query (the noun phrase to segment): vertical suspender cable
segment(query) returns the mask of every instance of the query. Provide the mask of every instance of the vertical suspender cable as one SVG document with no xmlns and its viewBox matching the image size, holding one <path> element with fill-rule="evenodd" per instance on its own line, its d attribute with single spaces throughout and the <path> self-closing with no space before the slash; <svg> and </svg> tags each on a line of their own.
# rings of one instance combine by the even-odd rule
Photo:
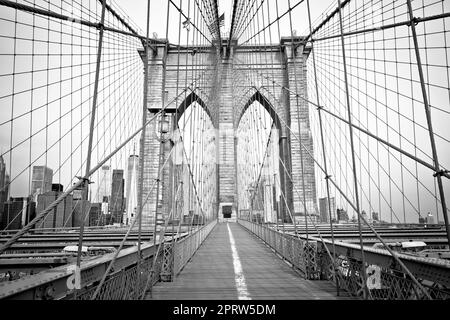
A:
<svg viewBox="0 0 450 320">
<path fill-rule="evenodd" d="M 286 132 L 284 136 L 283 133 L 283 129 L 279 138 L 279 143 L 281 140 L 281 145 L 280 147 L 282 151 L 284 159 L 288 159 L 289 158 L 287 154 L 286 145 L 287 139 Z M 275 1 L 276 7 L 276 11 L 277 19 L 276 17 L 278 34 L 279 41 L 281 41 L 280 20 L 279 9 L 278 0 Z M 282 219 L 282 226 L 283 234 L 285 231 L 285 210 L 286 209 L 282 208 L 282 204 L 281 201 L 279 201 L 280 205 L 279 210 L 280 208 Z M 283 174 L 283 186 L 285 191 L 287 189 L 286 184 L 286 180 L 284 173 Z M 280 46 L 280 54 L 282 53 L 281 44 Z M 280 189 L 282 189 L 281 183 L 281 179 L 280 182 Z M 280 180 L 282 174 L 280 170 Z M 278 220 L 277 222 L 277 229 L 278 227 Z M 290 164 L 291 163 L 286 164 L 289 166 Z"/>
<path fill-rule="evenodd" d="M 416 27 L 415 28 L 416 19 L 413 14 L 411 0 L 407 0 L 410 21 L 410 25 L 413 36 L 414 46 L 417 64 L 420 80 L 421 88 L 423 99 L 427 123 L 431 146 L 435 171 L 434 175 L 437 179 L 443 213 L 445 224 L 447 236 L 448 243 L 450 246 L 450 227 L 449 223 L 446 203 L 444 190 L 442 180 L 442 171 L 440 168 L 434 134 L 432 123 L 431 114 L 426 88 L 422 65 L 417 36 Z"/>
<path fill-rule="evenodd" d="M 99 37 L 97 54 L 96 69 L 94 88 L 92 109 L 91 114 L 88 148 L 87 153 L 85 176 L 82 178 L 83 182 L 81 186 L 83 190 L 82 193 L 82 206 L 81 214 L 82 218 L 86 209 L 86 204 L 88 196 L 89 180 L 93 139 L 98 93 L 98 86 L 100 73 L 100 69 L 102 50 L 103 42 L 104 26 L 105 14 L 106 0 L 102 0 L 102 7 L 101 20 L 98 26 L 99 28 Z M 81 219 L 80 224 L 80 228 L 75 275 L 75 288 L 79 290 L 81 287 L 81 272 L 80 268 L 84 227 L 84 219 Z M 76 292 L 74 296 L 76 297 Z"/>
<path fill-rule="evenodd" d="M 346 98 L 348 115 L 349 129 L 351 148 L 352 157 L 353 175 L 355 192 L 355 196 L 354 196 L 357 214 L 358 216 L 358 225 L 360 236 L 360 242 L 362 261 L 362 278 L 363 298 L 366 299 L 368 298 L 366 266 L 366 262 L 364 250 L 361 233 L 361 215 L 359 199 L 358 192 L 358 186 L 356 170 L 355 150 L 354 145 L 353 136 L 352 117 L 348 81 L 348 76 L 346 64 L 345 46 L 344 42 L 342 16 L 341 0 L 338 0 L 339 14 L 340 33 L 342 53 L 344 73 L 344 77 Z"/>
<path fill-rule="evenodd" d="M 142 217 L 143 207 L 142 203 L 143 197 L 144 173 L 144 165 L 146 129 L 146 120 L 148 111 L 147 110 L 148 92 L 149 66 L 148 68 L 149 60 L 149 41 L 150 9 L 150 5 L 151 1 L 149 0 L 147 2 L 147 16 L 146 33 L 147 39 L 145 40 L 144 57 L 144 81 L 143 96 L 142 119 L 142 124 L 143 128 L 141 133 L 140 144 L 139 166 L 139 170 L 138 203 L 138 243 L 137 248 L 138 252 L 137 269 L 138 270 L 137 283 L 136 287 L 139 288 L 140 284 L 140 277 L 141 273 L 140 269 L 141 255 L 141 243 L 142 221 Z M 135 292 L 139 295 L 139 289 Z M 153 234 L 154 239 L 156 238 L 156 234 Z"/>
<path fill-rule="evenodd" d="M 334 230 L 331 210 L 330 191 L 329 180 L 328 167 L 326 153 L 324 138 L 323 126 L 321 108 L 317 108 L 318 112 L 320 132 L 322 149 L 323 158 L 324 164 L 325 178 L 327 194 L 328 210 L 330 222 L 331 233 L 333 254 L 332 256 L 334 260 L 336 257 L 335 247 Z M 311 42 L 311 51 L 313 62 L 313 66 L 317 104 L 320 105 L 319 92 L 317 77 L 317 70 L 315 58 L 314 42 Z M 335 261 L 331 261 L 333 265 L 333 269 L 335 280 L 337 294 L 339 297 L 339 283 L 338 283 L 336 263 Z M 312 38 L 312 25 L 311 18 L 310 5 L 309 0 L 307 0 L 307 6 L 309 27 L 310 33 Z"/>
</svg>

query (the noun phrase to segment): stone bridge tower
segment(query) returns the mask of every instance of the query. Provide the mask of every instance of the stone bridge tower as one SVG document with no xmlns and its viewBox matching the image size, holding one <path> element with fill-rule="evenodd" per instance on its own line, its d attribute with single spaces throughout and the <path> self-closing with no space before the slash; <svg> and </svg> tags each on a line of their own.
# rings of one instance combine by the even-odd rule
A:
<svg viewBox="0 0 450 320">
<path fill-rule="evenodd" d="M 283 88 L 289 88 L 307 99 L 306 66 L 309 50 L 302 45 L 300 36 L 293 38 L 282 38 L 280 45 L 268 46 L 238 46 L 232 41 L 231 46 L 227 48 L 228 40 L 223 40 L 220 54 L 215 48 L 172 48 L 163 40 L 154 45 L 156 49 L 149 52 L 148 119 L 156 114 L 168 102 L 175 101 L 166 108 L 167 116 L 172 126 L 192 102 L 197 102 L 203 107 L 213 123 L 216 133 L 216 155 L 212 155 L 210 160 L 216 162 L 216 195 L 214 203 L 204 204 L 212 207 L 215 216 L 220 218 L 231 209 L 231 215 L 234 219 L 239 211 L 237 200 L 237 161 L 235 132 L 247 108 L 255 101 L 260 102 L 272 117 L 279 131 L 278 147 L 280 159 L 280 186 L 286 197 L 289 208 L 284 205 L 285 201 L 278 199 L 280 206 L 278 217 L 289 221 L 288 210 L 296 215 L 304 215 L 302 180 L 301 150 L 299 141 L 290 132 L 301 138 L 303 144 L 312 155 L 314 153 L 310 129 L 308 103 Z M 171 140 L 163 141 L 159 136 L 159 123 L 155 120 L 147 128 L 145 139 L 144 178 L 143 196 L 148 193 L 157 176 L 158 167 L 164 162 L 174 144 Z M 175 183 L 173 177 L 176 172 L 176 165 L 172 163 L 164 172 L 159 183 L 159 200 L 156 204 L 156 192 L 152 193 L 144 207 L 143 223 L 152 223 L 156 209 L 160 217 L 168 214 Z M 303 156 L 306 206 L 309 213 L 317 213 L 314 164 L 310 155 L 303 148 Z M 190 82 L 203 73 L 199 90 Z M 293 178 L 293 185 L 284 171 L 285 166 Z M 264 79 L 264 74 L 277 82 L 275 84 Z M 189 86 L 189 90 L 182 91 Z"/>
</svg>

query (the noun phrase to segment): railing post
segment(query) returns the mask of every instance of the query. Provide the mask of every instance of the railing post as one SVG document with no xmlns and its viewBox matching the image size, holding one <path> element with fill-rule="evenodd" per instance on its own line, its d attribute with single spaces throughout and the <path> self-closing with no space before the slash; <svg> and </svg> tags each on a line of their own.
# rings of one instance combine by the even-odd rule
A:
<svg viewBox="0 0 450 320">
<path fill-rule="evenodd" d="M 172 282 L 174 277 L 174 257 L 175 243 L 173 242 L 165 242 L 159 244 L 163 246 L 163 259 L 162 266 L 160 274 L 160 277 L 161 281 L 166 282 Z"/>
</svg>

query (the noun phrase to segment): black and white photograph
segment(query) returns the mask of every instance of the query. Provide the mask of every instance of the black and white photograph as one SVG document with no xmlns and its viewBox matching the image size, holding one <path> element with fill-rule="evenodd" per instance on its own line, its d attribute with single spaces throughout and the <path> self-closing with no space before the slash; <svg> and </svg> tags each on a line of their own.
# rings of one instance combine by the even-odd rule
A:
<svg viewBox="0 0 450 320">
<path fill-rule="evenodd" d="M 81 300 L 58 312 L 78 314 L 89 300 L 99 301 L 90 307 L 113 311 L 107 301 L 132 300 L 152 319 L 213 319 L 220 318 L 285 319 L 290 312 L 331 312 L 332 316 L 355 305 L 377 300 L 374 312 L 393 301 L 450 299 L 450 0 L 0 0 L 0 305 L 8 300 Z M 27 309 L 26 304 L 8 307 L 4 309 Z"/>
</svg>

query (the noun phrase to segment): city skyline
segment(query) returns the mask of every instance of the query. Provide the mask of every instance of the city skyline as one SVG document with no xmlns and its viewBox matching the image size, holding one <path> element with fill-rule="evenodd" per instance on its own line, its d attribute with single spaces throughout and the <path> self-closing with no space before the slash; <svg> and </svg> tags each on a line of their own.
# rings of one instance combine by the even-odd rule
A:
<svg viewBox="0 0 450 320">
<path fill-rule="evenodd" d="M 0 185 L 1 189 L 0 198 L 0 221 L 3 229 L 5 228 L 9 229 L 22 227 L 38 214 L 45 209 L 62 194 L 64 187 L 58 183 L 52 183 L 53 170 L 49 167 L 36 165 L 32 167 L 33 177 L 30 189 L 34 191 L 29 194 L 23 194 L 16 196 L 8 196 L 8 188 L 9 176 L 6 172 L 6 167 L 2 157 L 0 155 Z M 82 204 L 81 195 L 81 190 L 74 190 L 73 195 L 69 195 L 48 214 L 45 219 L 36 225 L 36 229 L 45 228 L 54 228 L 79 226 L 80 222 Z M 114 221 L 122 224 L 122 220 L 122 215 L 127 212 L 126 207 L 123 202 L 125 198 L 123 194 L 124 183 L 129 177 L 124 178 L 122 182 L 112 181 L 112 175 L 118 173 L 123 176 L 123 169 L 115 169 L 111 172 L 107 166 L 106 172 L 110 172 L 110 176 L 106 173 L 106 181 L 110 181 L 109 188 L 102 184 L 107 195 L 108 201 L 117 198 L 114 205 L 106 207 L 106 211 L 102 212 L 103 216 L 108 215 L 114 216 L 121 221 Z M 95 215 L 98 206 L 104 210 L 102 201 L 97 202 L 91 197 L 87 201 L 88 205 L 85 207 L 90 211 L 84 215 L 91 217 L 91 213 Z M 90 220 L 105 223 L 104 219 L 93 219 L 89 218 Z M 136 188 L 134 191 L 130 190 L 130 194 L 134 192 L 136 203 L 137 199 Z M 114 187 L 115 193 L 112 198 L 111 191 Z M 134 168 L 136 171 L 137 161 L 135 161 Z M 129 176 L 136 182 L 136 177 Z M 136 158 L 136 154 L 129 157 Z M 129 220 L 123 222 L 128 223 L 132 221 Z M 116 183 L 116 187 L 112 186 Z"/>
</svg>

